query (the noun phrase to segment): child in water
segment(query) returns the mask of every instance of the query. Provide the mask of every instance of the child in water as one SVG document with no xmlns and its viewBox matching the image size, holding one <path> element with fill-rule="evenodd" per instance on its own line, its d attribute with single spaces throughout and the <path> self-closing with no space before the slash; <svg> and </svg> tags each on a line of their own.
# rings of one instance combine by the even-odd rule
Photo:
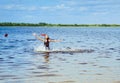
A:
<svg viewBox="0 0 120 83">
<path fill-rule="evenodd" d="M 56 40 L 50 39 L 48 35 L 46 34 L 41 34 L 41 36 L 44 36 L 44 39 L 40 37 L 35 33 L 33 33 L 33 37 L 34 36 L 39 40 L 45 43 L 44 44 L 46 50 L 50 50 L 50 47 L 49 43 L 52 42 L 60 42 L 62 40 Z"/>
<path fill-rule="evenodd" d="M 8 37 L 8 36 L 7 32 L 5 35 L 4 33 L 4 37 Z"/>
</svg>

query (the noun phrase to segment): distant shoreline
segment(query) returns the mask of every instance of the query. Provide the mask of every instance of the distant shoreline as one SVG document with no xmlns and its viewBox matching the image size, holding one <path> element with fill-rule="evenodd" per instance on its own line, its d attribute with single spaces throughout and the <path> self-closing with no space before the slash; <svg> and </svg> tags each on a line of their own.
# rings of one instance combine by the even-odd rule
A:
<svg viewBox="0 0 120 83">
<path fill-rule="evenodd" d="M 0 26 L 42 26 L 55 27 L 53 26 L 58 27 L 120 27 L 120 24 L 56 24 L 42 23 L 20 23 L 6 22 L 2 22 L 1 21 Z"/>
</svg>

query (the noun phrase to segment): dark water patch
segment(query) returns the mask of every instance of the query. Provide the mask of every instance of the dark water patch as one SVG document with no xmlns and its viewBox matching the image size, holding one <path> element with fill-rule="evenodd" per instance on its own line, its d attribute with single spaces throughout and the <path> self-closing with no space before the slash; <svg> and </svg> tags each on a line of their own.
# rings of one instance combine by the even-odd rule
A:
<svg viewBox="0 0 120 83">
<path fill-rule="evenodd" d="M 12 77 L 16 77 L 16 75 L 0 75 L 0 78 L 7 78 Z"/>
<path fill-rule="evenodd" d="M 92 47 L 96 50 L 99 50 L 99 47 L 94 47 L 94 46 Z"/>
<path fill-rule="evenodd" d="M 29 53 L 27 52 L 31 52 L 33 50 L 29 48 L 24 48 L 23 51 Z"/>
<path fill-rule="evenodd" d="M 99 68 L 110 68 L 107 66 L 99 66 Z"/>
<path fill-rule="evenodd" d="M 5 78 L 0 78 L 0 80 L 5 80 Z"/>
<path fill-rule="evenodd" d="M 17 54 L 24 54 L 21 52 L 17 52 Z"/>
<path fill-rule="evenodd" d="M 19 79 L 23 79 L 19 77 L 12 77 L 11 79 L 15 80 Z M 16 81 L 15 83 L 17 83 Z M 13 81 L 13 83 L 14 83 L 14 82 Z"/>
<path fill-rule="evenodd" d="M 118 61 L 120 61 L 120 59 L 115 59 Z"/>
<path fill-rule="evenodd" d="M 77 64 L 86 65 L 89 63 L 83 62 Z"/>
<path fill-rule="evenodd" d="M 32 71 L 33 74 L 40 74 L 44 72 L 35 71 Z"/>
<path fill-rule="evenodd" d="M 27 41 L 36 41 L 36 39 L 27 39 Z"/>
<path fill-rule="evenodd" d="M 8 61 L 4 63 L 10 63 L 11 64 L 15 62 L 12 61 Z"/>
<path fill-rule="evenodd" d="M 20 40 L 16 39 L 16 40 L 13 41 L 15 42 L 22 42 L 24 40 Z"/>
<path fill-rule="evenodd" d="M 0 58 L 0 61 L 4 61 L 4 58 Z"/>
<path fill-rule="evenodd" d="M 89 72 L 86 70 L 82 70 L 82 72 Z"/>
<path fill-rule="evenodd" d="M 97 75 L 102 75 L 104 74 L 98 73 L 94 74 Z"/>
<path fill-rule="evenodd" d="M 8 45 L 10 46 L 5 46 L 1 48 L 4 50 L 14 48 L 18 47 L 14 45 Z"/>
<path fill-rule="evenodd" d="M 68 50 L 69 50 L 72 48 L 70 47 L 65 48 Z"/>
<path fill-rule="evenodd" d="M 116 57 L 120 57 L 118 54 Z"/>
<path fill-rule="evenodd" d="M 83 41 L 77 41 L 77 43 L 81 43 Z"/>
<path fill-rule="evenodd" d="M 117 50 L 114 48 L 110 48 L 107 50 Z"/>
<path fill-rule="evenodd" d="M 91 65 L 94 66 L 99 66 L 97 65 Z"/>
<path fill-rule="evenodd" d="M 5 72 L 1 67 L 0 70 L 0 74 L 4 73 Z"/>
<path fill-rule="evenodd" d="M 70 55 L 74 55 L 74 53 L 69 53 Z"/>
<path fill-rule="evenodd" d="M 27 68 L 29 69 L 25 69 L 28 70 L 35 70 L 35 68 Z"/>
<path fill-rule="evenodd" d="M 96 57 L 98 58 L 111 58 L 111 55 L 105 55 L 107 54 Z"/>
<path fill-rule="evenodd" d="M 16 43 L 16 40 L 9 40 L 9 43 Z"/>
<path fill-rule="evenodd" d="M 41 65 L 36 68 L 38 69 L 51 69 L 43 65 Z"/>
<path fill-rule="evenodd" d="M 85 45 L 81 45 L 81 47 L 87 47 Z"/>
<path fill-rule="evenodd" d="M 101 47 L 101 49 L 105 49 L 105 47 Z M 104 45 L 103 44 L 103 46 L 104 46 Z"/>
<path fill-rule="evenodd" d="M 54 71 L 50 71 L 51 73 L 55 73 L 60 71 L 52 70 Z"/>
<path fill-rule="evenodd" d="M 95 51 L 96 50 L 88 49 L 84 49 L 86 50 L 81 50 L 81 53 L 91 53 Z"/>
<path fill-rule="evenodd" d="M 61 75 L 53 74 L 45 74 L 43 75 L 35 75 L 35 77 L 50 77 L 59 76 Z"/>
<path fill-rule="evenodd" d="M 0 39 L 0 43 L 5 42 L 7 40 L 5 39 Z"/>
<path fill-rule="evenodd" d="M 15 42 L 24 42 L 24 40 L 15 40 Z"/>
<path fill-rule="evenodd" d="M 12 56 L 8 56 L 9 59 L 14 59 L 16 57 Z"/>
<path fill-rule="evenodd" d="M 60 61 L 65 61 L 67 60 L 63 58 L 59 58 Z"/>
<path fill-rule="evenodd" d="M 10 66 L 16 67 L 15 68 L 20 66 L 22 64 L 11 64 Z"/>
<path fill-rule="evenodd" d="M 109 56 L 105 56 L 102 58 L 112 58 Z"/>
<path fill-rule="evenodd" d="M 85 75 L 85 73 L 80 73 L 80 75 Z"/>
</svg>

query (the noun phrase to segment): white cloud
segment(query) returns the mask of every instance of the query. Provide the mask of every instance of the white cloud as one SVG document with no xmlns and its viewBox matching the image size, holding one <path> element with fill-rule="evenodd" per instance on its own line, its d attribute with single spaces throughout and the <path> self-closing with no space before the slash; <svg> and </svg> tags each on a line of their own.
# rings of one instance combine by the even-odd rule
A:
<svg viewBox="0 0 120 83">
<path fill-rule="evenodd" d="M 107 15 L 109 13 L 107 12 L 93 12 L 92 14 L 96 16 L 99 15 Z"/>
<path fill-rule="evenodd" d="M 8 5 L 4 5 L 0 6 L 1 9 L 10 10 L 17 10 L 15 9 L 20 10 L 25 10 L 27 8 L 21 5 L 10 4 Z"/>
<path fill-rule="evenodd" d="M 9 9 L 8 10 L 13 8 L 15 6 L 13 5 L 7 5 L 2 7 L 5 9 Z"/>
<path fill-rule="evenodd" d="M 73 8 L 69 6 L 67 6 L 64 4 L 57 4 L 59 5 L 50 6 L 46 6 L 38 7 L 38 9 L 50 11 L 63 10 L 72 10 Z"/>
<path fill-rule="evenodd" d="M 36 16 L 30 15 L 25 15 L 24 18 L 34 18 Z"/>
<path fill-rule="evenodd" d="M 74 6 L 78 4 L 79 3 L 81 2 L 76 1 L 72 1 L 68 0 L 70 1 L 64 1 L 65 4 L 70 6 Z"/>
<path fill-rule="evenodd" d="M 60 9 L 65 9 L 70 7 L 67 7 L 63 4 L 61 4 L 56 6 L 53 8 Z"/>
<path fill-rule="evenodd" d="M 0 5 L 0 9 L 9 10 L 16 10 L 20 11 L 18 10 L 27 11 L 40 11 L 38 10 L 46 11 L 67 11 L 76 12 L 80 13 L 78 12 L 83 12 L 85 11 L 89 13 L 90 12 L 102 12 L 111 11 L 115 12 L 119 10 L 117 9 L 120 8 L 120 5 L 118 5 L 118 0 L 117 1 L 117 2 L 115 2 L 112 0 L 107 1 L 109 0 L 85 0 L 87 1 L 83 0 L 61 0 L 63 1 L 59 1 L 58 4 L 50 5 L 52 6 L 48 5 L 47 6 L 45 5 L 41 6 L 37 5 L 31 5 L 31 6 L 20 4 L 12 4 L 4 5 Z M 97 13 L 94 14 L 97 15 Z"/>
<path fill-rule="evenodd" d="M 79 10 L 82 11 L 87 11 L 89 9 L 86 7 L 80 7 Z"/>
<path fill-rule="evenodd" d="M 2 5 L 1 4 L 0 9 L 7 9 L 8 10 L 13 8 L 15 6 L 13 5 Z"/>
<path fill-rule="evenodd" d="M 70 6 L 66 6 L 65 4 L 60 4 L 53 7 L 55 8 L 53 9 L 58 10 L 64 10 L 69 11 L 74 10 L 74 8 Z"/>
<path fill-rule="evenodd" d="M 62 10 L 73 9 L 67 6 L 64 5 L 66 4 L 61 4 L 53 6 L 28 6 L 20 5 L 10 4 L 8 5 L 4 5 L 0 6 L 0 9 L 11 10 L 24 10 L 29 11 L 42 10 L 60 10 L 60 9 Z"/>
<path fill-rule="evenodd" d="M 39 8 L 43 10 L 47 10 L 51 9 L 51 7 L 45 6 Z"/>
</svg>

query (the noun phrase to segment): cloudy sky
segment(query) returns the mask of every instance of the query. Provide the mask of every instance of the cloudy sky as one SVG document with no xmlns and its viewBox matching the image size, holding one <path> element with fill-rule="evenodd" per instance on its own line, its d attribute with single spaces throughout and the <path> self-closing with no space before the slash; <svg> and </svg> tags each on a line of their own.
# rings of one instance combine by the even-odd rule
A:
<svg viewBox="0 0 120 83">
<path fill-rule="evenodd" d="M 111 24 L 115 23 L 116 24 L 120 24 L 120 0 L 0 0 L 0 22 L 22 22 L 37 23 L 41 22 L 52 23 L 68 23 L 76 24 L 74 23 L 83 24 L 87 24 L 102 23 L 106 23 Z"/>
</svg>

